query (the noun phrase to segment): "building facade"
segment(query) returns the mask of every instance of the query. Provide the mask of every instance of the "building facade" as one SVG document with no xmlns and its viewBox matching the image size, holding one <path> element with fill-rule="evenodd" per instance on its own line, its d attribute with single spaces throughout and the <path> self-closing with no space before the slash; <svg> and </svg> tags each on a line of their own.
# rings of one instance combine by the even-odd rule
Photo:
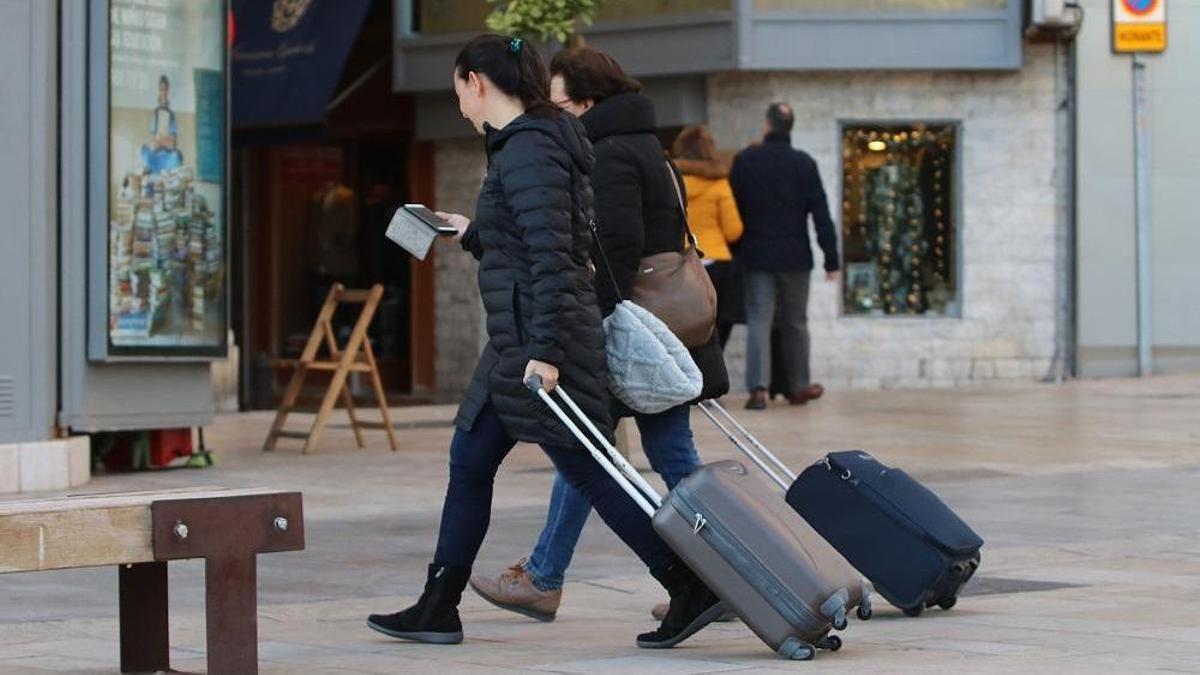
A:
<svg viewBox="0 0 1200 675">
<path fill-rule="evenodd" d="M 1076 306 L 1079 375 L 1085 376 L 1130 376 L 1138 373 L 1137 284 L 1135 227 L 1132 56 L 1112 53 L 1112 32 L 1108 21 L 1109 1 L 1080 0 L 1084 18 L 1076 43 L 1079 116 L 1074 158 L 1077 169 L 1077 232 L 1072 250 L 1077 259 Z M 1200 372 L 1200 225 L 1200 210 L 1194 193 L 1200 184 L 1200 97 L 1200 45 L 1190 37 L 1200 30 L 1200 2 L 1166 0 L 1167 46 L 1165 53 L 1139 56 L 1146 66 L 1147 98 L 1149 253 L 1149 341 L 1153 373 Z"/>
<path fill-rule="evenodd" d="M 1023 2 L 1005 0 L 951 3 L 905 0 L 883 3 L 736 2 L 612 4 L 587 34 L 589 44 L 610 52 L 643 81 L 657 105 L 664 138 L 688 124 L 707 123 L 723 148 L 732 152 L 759 139 L 764 109 L 773 101 L 790 102 L 798 115 L 792 141 L 817 159 L 840 234 L 844 273 L 837 284 L 814 281 L 809 311 L 814 379 L 841 388 L 956 386 L 980 381 L 1057 379 L 1070 373 L 1071 327 L 1070 192 L 1068 42 L 1058 36 L 1026 40 Z M 435 144 L 438 207 L 468 213 L 485 166 L 480 144 L 458 120 L 444 75 L 455 51 L 469 36 L 467 2 L 443 24 L 429 5 L 400 2 L 398 33 L 394 85 L 417 98 L 417 134 Z M 437 260 L 438 385 L 448 399 L 469 380 L 464 368 L 481 341 L 472 261 L 446 246 Z M 744 363 L 744 328 L 736 328 L 726 354 L 735 388 L 740 388 Z M 413 25 L 446 29 L 421 33 Z"/>
</svg>

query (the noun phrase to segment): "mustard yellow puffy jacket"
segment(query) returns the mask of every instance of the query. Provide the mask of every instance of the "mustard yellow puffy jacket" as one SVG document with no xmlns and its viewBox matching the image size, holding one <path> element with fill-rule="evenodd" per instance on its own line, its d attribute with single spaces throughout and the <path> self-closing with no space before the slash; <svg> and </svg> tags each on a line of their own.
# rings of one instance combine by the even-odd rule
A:
<svg viewBox="0 0 1200 675">
<path fill-rule="evenodd" d="M 742 237 L 743 226 L 728 179 L 728 169 L 719 163 L 680 159 L 675 162 L 684 175 L 688 204 L 688 218 L 690 227 L 697 240 L 706 260 L 727 261 L 732 259 L 729 245 Z"/>
</svg>

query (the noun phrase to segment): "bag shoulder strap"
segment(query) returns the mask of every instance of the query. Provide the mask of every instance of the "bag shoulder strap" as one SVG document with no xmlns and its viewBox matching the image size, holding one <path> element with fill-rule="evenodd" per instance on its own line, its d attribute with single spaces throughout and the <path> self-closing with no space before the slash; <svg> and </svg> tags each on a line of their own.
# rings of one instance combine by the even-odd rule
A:
<svg viewBox="0 0 1200 675">
<path fill-rule="evenodd" d="M 599 253 L 603 266 L 604 266 L 617 298 L 618 302 L 623 302 L 624 300 L 611 266 L 598 235 L 598 228 L 593 217 L 589 222 L 589 227 L 595 246 Z"/>
<path fill-rule="evenodd" d="M 663 160 L 669 174 L 677 196 L 677 200 L 687 239 L 691 244 L 693 249 L 698 250 L 698 241 L 690 228 L 687 212 L 687 208 L 674 166 L 668 157 L 668 159 Z"/>
<path fill-rule="evenodd" d="M 624 300 L 608 259 L 598 235 L 598 228 L 594 218 L 590 218 L 588 224 L 588 228 L 593 242 L 599 253 L 600 258 L 617 297 L 618 302 L 623 302 Z M 577 170 L 572 167 L 571 176 L 571 200 L 573 209 L 577 206 L 576 201 L 577 188 L 579 179 Z"/>
</svg>

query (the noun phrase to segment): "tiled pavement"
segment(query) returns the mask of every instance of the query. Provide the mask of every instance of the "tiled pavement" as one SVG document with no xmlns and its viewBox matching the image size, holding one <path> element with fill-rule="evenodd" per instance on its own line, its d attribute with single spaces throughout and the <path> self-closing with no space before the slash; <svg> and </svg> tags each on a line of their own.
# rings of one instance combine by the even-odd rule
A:
<svg viewBox="0 0 1200 675">
<path fill-rule="evenodd" d="M 766 413 L 733 412 L 798 469 L 829 449 L 862 447 L 926 480 L 987 539 L 980 573 L 956 608 L 911 619 L 883 606 L 870 623 L 851 622 L 842 651 L 805 664 L 779 661 L 738 623 L 712 626 L 673 651 L 642 651 L 632 645 L 633 634 L 652 626 L 647 610 L 662 594 L 597 518 L 584 534 L 557 622 L 545 625 L 497 610 L 468 593 L 462 606 L 468 640 L 453 647 L 404 644 L 386 640 L 362 626 L 366 613 L 399 609 L 418 594 L 438 522 L 452 407 L 400 409 L 401 451 L 390 454 L 379 432 L 368 434 L 369 449 L 354 450 L 347 427 L 334 428 L 317 455 L 303 456 L 287 445 L 269 456 L 257 451 L 270 416 L 253 414 L 223 417 L 205 435 L 220 457 L 214 469 L 97 477 L 87 488 L 95 492 L 200 485 L 264 485 L 304 491 L 308 550 L 260 557 L 260 655 L 263 673 L 528 672 L 600 673 L 810 672 L 1135 672 L 1159 670 L 1200 673 L 1200 378 L 1162 378 L 977 389 L 832 393 L 807 408 L 774 407 Z M 116 573 L 111 568 L 0 576 L 0 672 L 116 672 Z M 514 452 L 498 477 L 493 524 L 477 569 L 498 570 L 527 552 L 541 524 L 551 475 L 540 452 L 524 447 Z M 183 671 L 204 671 L 201 566 L 189 562 L 171 564 L 173 665 Z M 694 421 L 699 446 L 707 459 L 731 456 L 729 447 L 698 412 Z"/>
</svg>

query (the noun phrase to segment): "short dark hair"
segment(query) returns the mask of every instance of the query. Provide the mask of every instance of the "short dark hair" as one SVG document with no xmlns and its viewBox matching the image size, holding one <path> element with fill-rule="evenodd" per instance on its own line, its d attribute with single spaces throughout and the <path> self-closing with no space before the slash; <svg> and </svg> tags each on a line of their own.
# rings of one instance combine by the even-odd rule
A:
<svg viewBox="0 0 1200 675">
<path fill-rule="evenodd" d="M 169 87 L 169 78 L 164 74 L 160 75 L 159 82 L 159 86 L 165 86 Z"/>
<path fill-rule="evenodd" d="M 768 107 L 766 113 L 766 120 L 770 131 L 785 134 L 790 134 L 794 126 L 795 116 L 791 106 L 786 103 L 780 102 L 773 102 Z"/>
<path fill-rule="evenodd" d="M 552 59 L 550 67 L 551 76 L 562 76 L 566 93 L 572 101 L 581 102 L 589 99 L 597 103 L 616 95 L 641 91 L 643 85 L 626 73 L 615 59 L 603 51 L 588 47 L 578 47 L 558 52 Z"/>
</svg>

